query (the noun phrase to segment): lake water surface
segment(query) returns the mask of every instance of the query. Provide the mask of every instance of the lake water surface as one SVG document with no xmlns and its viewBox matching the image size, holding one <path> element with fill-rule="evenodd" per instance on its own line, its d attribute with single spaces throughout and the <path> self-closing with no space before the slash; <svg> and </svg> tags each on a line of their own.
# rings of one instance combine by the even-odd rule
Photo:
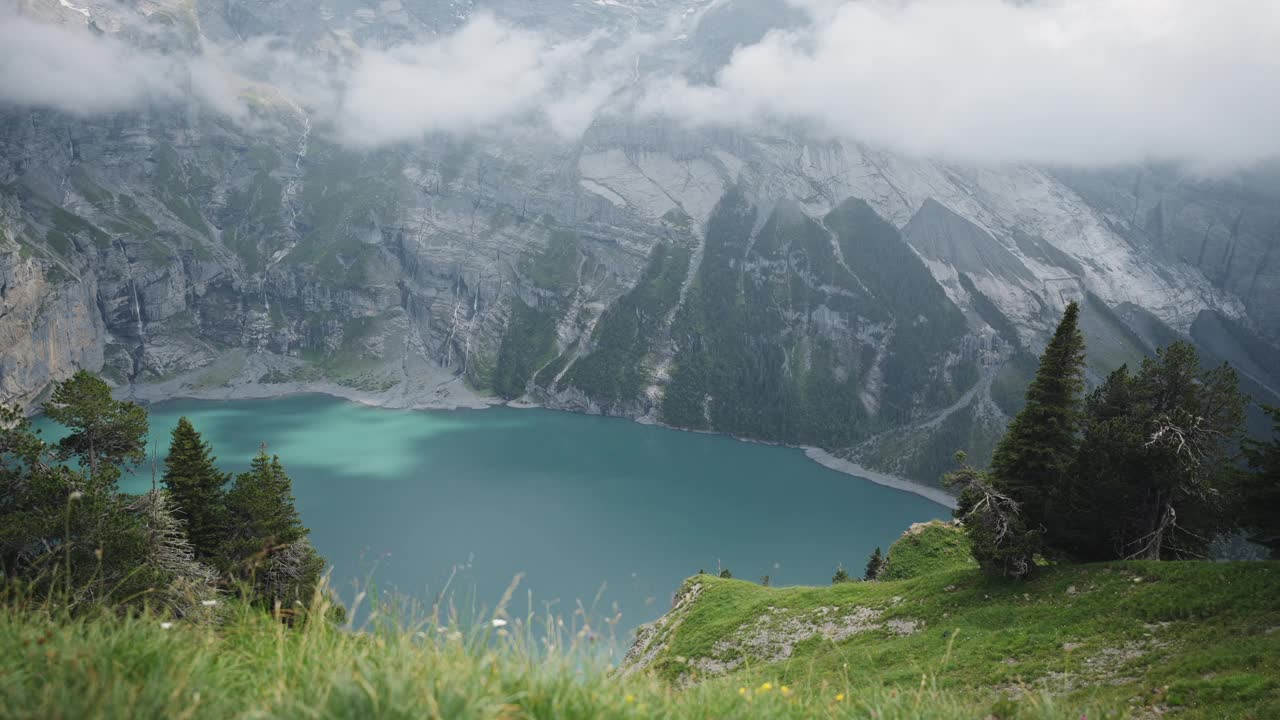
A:
<svg viewBox="0 0 1280 720">
<path fill-rule="evenodd" d="M 378 587 L 429 601 L 457 567 L 452 589 L 468 602 L 493 606 L 516 573 L 524 573 L 515 608 L 522 613 L 532 590 L 535 611 L 556 600 L 558 611 L 571 612 L 577 600 L 589 606 L 604 585 L 598 616 L 620 609 L 624 631 L 665 612 L 681 580 L 702 569 L 730 568 L 736 577 L 754 580 L 769 574 L 774 584 L 826 584 L 840 562 L 857 576 L 874 546 L 888 547 L 910 523 L 949 517 L 949 510 L 924 498 L 830 470 L 807 459 L 801 450 L 746 443 L 722 436 L 681 432 L 622 420 L 551 411 L 498 408 L 475 411 L 406 411 L 371 408 L 317 394 L 268 400 L 167 402 L 150 407 L 152 432 L 162 454 L 178 417 L 185 414 L 213 445 L 224 470 L 243 471 L 262 441 L 279 455 L 293 479 L 299 509 L 317 547 L 333 565 L 338 590 L 350 602 L 353 581 L 372 577 Z M 150 471 L 123 480 L 122 489 L 136 493 L 150 488 Z"/>
</svg>

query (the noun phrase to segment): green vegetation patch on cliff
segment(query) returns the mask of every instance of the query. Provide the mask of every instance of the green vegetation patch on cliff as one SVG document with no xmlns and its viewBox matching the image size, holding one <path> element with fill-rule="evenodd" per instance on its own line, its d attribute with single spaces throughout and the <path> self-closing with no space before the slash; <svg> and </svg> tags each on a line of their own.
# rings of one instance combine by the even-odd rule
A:
<svg viewBox="0 0 1280 720">
<path fill-rule="evenodd" d="M 556 366 L 556 374 L 572 359 L 567 352 L 558 356 L 557 327 L 568 309 L 570 297 L 578 284 L 581 256 L 576 233 L 553 229 L 544 248 L 521 259 L 516 268 L 534 287 L 534 306 L 517 296 L 510 299 L 510 314 L 491 372 L 473 374 L 475 384 L 482 389 L 490 389 L 502 399 L 514 399 L 524 395 L 530 380 L 538 374 L 540 383 L 548 383 L 554 375 L 544 372 L 548 366 Z"/>
<path fill-rule="evenodd" d="M 152 180 L 157 192 L 157 196 L 172 215 L 185 225 L 209 239 L 213 235 L 202 213 L 197 198 L 207 197 L 215 184 L 212 178 L 204 173 L 197 162 L 186 162 L 178 150 L 168 143 L 163 143 L 156 147 L 150 159 L 154 164 Z"/>
<path fill-rule="evenodd" d="M 72 236 L 76 236 L 92 242 L 97 248 L 107 248 L 112 240 L 108 234 L 79 216 L 58 207 L 54 207 L 50 210 L 53 227 L 47 234 L 46 239 L 59 253 L 66 255 L 71 251 L 71 246 L 64 238 Z"/>
<path fill-rule="evenodd" d="M 708 223 L 703 262 L 672 328 L 678 351 L 661 410 L 664 422 L 688 428 L 712 428 L 744 436 L 784 442 L 848 445 L 891 422 L 904 422 L 922 408 L 942 407 L 978 378 L 972 361 L 961 362 L 953 373 L 946 372 L 947 356 L 966 329 L 964 318 L 893 228 L 859 200 L 844 202 L 820 224 L 789 203 L 780 203 L 756 233 L 756 210 L 736 187 L 722 198 Z M 877 355 L 872 347 L 882 341 L 888 345 L 877 419 L 871 416 L 863 400 L 864 383 Z"/>
<path fill-rule="evenodd" d="M 529 380 L 536 371 L 555 357 L 556 327 L 558 316 L 550 311 L 532 307 L 516 296 L 511 302 L 511 316 L 501 342 L 496 363 L 490 384 L 495 394 L 505 399 L 514 399 L 523 395 Z"/>
<path fill-rule="evenodd" d="M 810 326 L 812 317 L 850 316 L 875 312 L 853 278 L 835 260 L 829 232 L 791 206 L 779 205 L 752 242 L 756 211 L 736 187 L 721 200 L 708 224 L 703 261 L 672 327 L 678 350 L 661 409 L 665 422 L 688 428 L 711 428 L 744 436 L 786 442 L 807 442 L 834 445 L 848 442 L 866 430 L 867 412 L 859 396 L 862 355 L 837 347 Z"/>
<path fill-rule="evenodd" d="M 1100 376 L 1104 376 L 1122 365 L 1137 367 L 1143 359 L 1153 354 L 1153 349 L 1116 314 L 1102 299 L 1086 291 L 1080 314 L 1080 327 L 1086 338 L 1089 368 Z"/>
<path fill-rule="evenodd" d="M 524 258 L 519 265 L 519 269 L 537 287 L 546 290 L 561 292 L 572 288 L 576 283 L 578 275 L 579 258 L 577 236 L 572 232 L 561 230 L 555 230 L 551 232 L 548 244 L 542 251 Z"/>
<path fill-rule="evenodd" d="M 952 383 L 939 369 L 946 354 L 955 347 L 968 329 L 963 315 L 949 299 L 922 262 L 902 240 L 897 230 L 877 214 L 865 201 L 850 198 L 825 217 L 824 224 L 837 235 L 844 261 L 885 311 L 894 318 L 895 323 L 887 360 L 884 364 L 884 386 L 881 398 L 881 416 L 892 423 L 909 420 L 917 406 L 941 407 L 954 400 L 965 389 L 964 382 Z M 965 379 L 970 386 L 977 378 L 971 371 Z"/>
<path fill-rule="evenodd" d="M 1000 413 L 985 411 L 980 398 L 975 396 L 969 403 L 953 412 L 936 425 L 918 426 L 891 430 L 879 435 L 858 449 L 860 461 L 869 467 L 905 477 L 925 485 L 939 485 L 943 475 L 956 469 L 955 454 L 962 450 L 966 452 L 969 463 L 983 468 L 989 464 L 996 444 L 1005 430 L 1006 420 Z M 1020 394 L 1025 388 L 1025 382 L 1017 389 Z"/>
<path fill-rule="evenodd" d="M 378 243 L 365 241 L 377 237 L 377 229 L 395 218 L 401 190 L 399 182 L 402 159 L 392 153 L 359 154 L 325 143 L 312 142 L 301 190 L 297 199 L 297 227 L 306 234 L 307 241 L 298 245 L 285 259 L 290 264 L 312 264 L 322 279 L 342 287 L 360 287 L 367 279 L 369 267 L 379 252 Z M 254 207 L 260 212 L 268 212 L 273 205 L 274 187 L 264 181 L 254 192 L 258 202 Z"/>
<path fill-rule="evenodd" d="M 651 344 L 678 300 L 681 286 L 687 274 L 691 254 L 688 247 L 662 243 L 653 250 L 646 269 L 635 288 L 620 298 L 604 313 L 592 334 L 594 348 L 590 355 L 577 361 L 564 378 L 565 383 L 581 390 L 600 403 L 612 404 L 639 396 L 650 379 L 644 364 L 645 357 L 651 350 Z"/>
<path fill-rule="evenodd" d="M 1023 351 L 1015 354 L 998 370 L 990 388 L 990 396 L 1001 411 L 1010 417 L 1016 416 L 1025 406 L 1025 395 L 1027 387 L 1034 377 L 1038 363 L 1038 357 L 1028 352 Z"/>
</svg>

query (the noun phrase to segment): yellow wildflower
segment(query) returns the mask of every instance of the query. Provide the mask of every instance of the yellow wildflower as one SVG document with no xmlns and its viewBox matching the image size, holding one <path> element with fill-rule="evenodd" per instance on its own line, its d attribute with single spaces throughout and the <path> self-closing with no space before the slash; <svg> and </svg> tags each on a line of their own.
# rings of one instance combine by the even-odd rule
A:
<svg viewBox="0 0 1280 720">
<path fill-rule="evenodd" d="M 629 704 L 634 703 L 636 699 L 633 694 L 627 694 L 625 697 L 625 702 Z"/>
<path fill-rule="evenodd" d="M 783 685 L 780 689 L 781 694 L 785 697 L 791 695 L 791 689 L 787 686 Z"/>
<path fill-rule="evenodd" d="M 746 695 L 747 691 L 748 690 L 744 687 L 739 687 L 738 692 L 739 695 L 744 696 Z"/>
<path fill-rule="evenodd" d="M 769 682 L 764 682 L 760 687 L 760 691 L 765 692 L 772 690 L 773 685 Z"/>
<path fill-rule="evenodd" d="M 838 702 L 843 702 L 845 699 L 845 695 L 842 693 L 840 693 L 835 696 L 835 700 Z"/>
</svg>

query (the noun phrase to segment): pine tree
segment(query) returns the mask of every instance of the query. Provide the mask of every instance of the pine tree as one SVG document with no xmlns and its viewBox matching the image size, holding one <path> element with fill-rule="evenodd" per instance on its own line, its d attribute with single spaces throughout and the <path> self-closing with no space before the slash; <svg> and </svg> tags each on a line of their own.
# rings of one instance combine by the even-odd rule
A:
<svg viewBox="0 0 1280 720">
<path fill-rule="evenodd" d="M 173 431 L 170 448 L 165 461 L 166 470 L 162 480 L 176 506 L 176 514 L 183 522 L 196 558 L 205 561 L 217 556 L 227 532 L 227 513 L 224 487 L 230 476 L 218 470 L 210 446 L 186 418 L 182 417 Z"/>
<path fill-rule="evenodd" d="M 732 573 L 728 568 L 724 568 L 719 572 L 718 577 L 725 579 L 732 579 Z"/>
<path fill-rule="evenodd" d="M 877 546 L 868 560 L 864 574 L 864 579 L 868 581 L 874 581 L 883 569 L 885 564 L 881 548 Z"/>
<path fill-rule="evenodd" d="M 1235 372 L 1227 365 L 1202 371 L 1196 349 L 1187 342 L 1176 342 L 1144 361 L 1136 375 L 1121 367 L 1088 399 L 1082 442 L 1073 473 L 1080 479 L 1059 505 L 1059 516 L 1050 527 L 1048 542 L 1072 557 L 1084 561 L 1133 558 L 1154 559 L 1204 556 L 1213 537 L 1237 524 L 1230 514 L 1235 485 L 1234 454 L 1243 423 L 1245 399 L 1238 390 Z"/>
<path fill-rule="evenodd" d="M 1146 440 L 1139 422 L 1135 423 L 1135 401 L 1132 376 L 1127 366 L 1122 366 L 1109 375 L 1102 385 L 1091 393 L 1086 403 L 1081 444 L 1072 472 L 1077 481 L 1058 499 L 1060 516 L 1046 528 L 1046 542 L 1057 552 L 1080 562 L 1103 561 L 1123 557 L 1120 524 L 1112 518 L 1127 502 L 1132 479 L 1145 473 L 1142 446 Z"/>
<path fill-rule="evenodd" d="M 1036 375 L 1026 392 L 1026 405 L 1011 424 L 995 450 L 991 468 L 993 487 L 1017 504 L 1028 528 L 1046 527 L 1060 513 L 1056 507 L 1069 492 L 1070 470 L 1076 456 L 1084 386 L 1085 348 L 1083 336 L 1078 326 L 1079 306 L 1074 301 L 1066 307 L 1063 317 L 1040 359 Z"/>
<path fill-rule="evenodd" d="M 1273 558 L 1280 559 L 1280 407 L 1263 407 L 1274 423 L 1274 437 L 1267 442 L 1246 439 L 1244 451 L 1250 471 L 1246 476 L 1240 492 L 1238 515 L 1241 526 L 1247 531 L 1250 540 L 1269 548 Z"/>
<path fill-rule="evenodd" d="M 287 545 L 303 538 L 309 531 L 302 525 L 294 503 L 291 481 L 277 456 L 269 456 L 264 447 L 253 460 L 249 471 L 238 475 L 226 495 L 226 505 L 230 527 L 231 557 L 244 560 L 255 554 L 268 552 L 271 548 Z"/>
<path fill-rule="evenodd" d="M 67 458 L 47 446 L 34 431 L 24 413 L 16 407 L 0 405 L 0 577 L 28 582 L 36 596 L 55 598 L 73 612 L 103 601 L 118 603 L 125 601 L 141 604 L 153 588 L 165 585 L 170 579 L 167 569 L 148 563 L 149 535 L 143 518 L 129 508 L 127 499 L 108 481 L 116 467 L 97 455 L 98 482 L 91 481 L 85 472 L 59 462 Z M 62 399 L 70 404 L 79 399 L 63 393 Z"/>
<path fill-rule="evenodd" d="M 1134 414 L 1131 421 L 1144 439 L 1139 459 L 1131 463 L 1136 470 L 1128 480 L 1128 501 L 1123 506 L 1128 519 L 1122 527 L 1123 557 L 1154 559 L 1205 556 L 1212 538 L 1232 525 L 1222 491 L 1230 485 L 1234 459 L 1243 427 L 1245 400 L 1238 389 L 1237 376 L 1227 363 L 1204 372 L 1195 348 L 1187 342 L 1176 342 L 1145 361 L 1133 382 Z"/>
<path fill-rule="evenodd" d="M 839 584 L 853 582 L 853 579 L 842 565 L 837 567 L 837 570 L 832 578 L 832 584 Z"/>
<path fill-rule="evenodd" d="M 50 400 L 42 408 L 48 417 L 72 431 L 58 443 L 58 453 L 61 460 L 76 458 L 85 469 L 91 482 L 113 487 L 126 463 L 136 465 L 145 459 L 145 439 L 148 429 L 147 411 L 135 403 L 111 399 L 110 387 L 102 379 L 82 370 L 56 386 Z"/>
<path fill-rule="evenodd" d="M 309 603 L 323 568 L 323 561 L 307 541 L 308 530 L 302 524 L 294 503 L 291 481 L 277 456 L 268 456 L 264 446 L 253 460 L 249 471 L 238 475 L 226 496 L 227 517 L 230 531 L 220 553 L 219 562 L 224 572 L 245 582 L 255 601 L 265 605 L 289 605 L 293 602 Z"/>
</svg>

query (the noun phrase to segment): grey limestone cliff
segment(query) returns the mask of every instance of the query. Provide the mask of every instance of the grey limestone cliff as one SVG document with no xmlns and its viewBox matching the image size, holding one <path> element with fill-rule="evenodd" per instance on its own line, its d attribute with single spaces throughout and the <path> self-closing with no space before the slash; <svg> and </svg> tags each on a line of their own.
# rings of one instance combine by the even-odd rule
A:
<svg viewBox="0 0 1280 720">
<path fill-rule="evenodd" d="M 31 404 L 50 383 L 82 367 L 101 372 L 125 393 L 152 399 L 177 395 L 235 397 L 318 388 L 393 406 L 445 406 L 517 399 L 784 441 L 851 449 L 887 467 L 904 444 L 949 444 L 959 422 L 989 439 L 1011 411 L 990 388 L 1015 382 L 1069 300 L 1090 302 L 1091 350 L 1117 364 L 1150 351 L 1151 339 L 1194 335 L 1198 317 L 1220 318 L 1242 336 L 1240 366 L 1261 368 L 1280 334 L 1279 173 L 1195 181 L 1169 168 L 1070 173 L 1023 166 L 973 167 L 894 155 L 854 143 L 813 140 L 802 133 L 687 129 L 659 119 L 602 114 L 577 140 L 520 134 L 435 135 L 381 149 L 352 148 L 302 103 L 259 86 L 251 124 L 195 102 L 81 117 L 44 109 L 0 106 L 0 401 Z M 594 3 L 397 1 L 331 3 L 320 13 L 299 2 L 86 3 L 84 7 L 34 0 L 29 13 L 89 25 L 85 32 L 127 33 L 133 18 L 169 17 L 177 53 L 211 40 L 277 35 L 314 57 L 337 62 L 354 48 L 454 30 L 480 9 L 568 36 L 611 25 L 667 33 L 672 14 L 718 24 L 681 28 L 661 54 L 636 58 L 636 73 L 663 64 L 706 76 L 734 45 L 760 36 L 759 23 L 788 22 L 784 4 L 741 1 L 702 15 L 671 2 Z"/>
</svg>

